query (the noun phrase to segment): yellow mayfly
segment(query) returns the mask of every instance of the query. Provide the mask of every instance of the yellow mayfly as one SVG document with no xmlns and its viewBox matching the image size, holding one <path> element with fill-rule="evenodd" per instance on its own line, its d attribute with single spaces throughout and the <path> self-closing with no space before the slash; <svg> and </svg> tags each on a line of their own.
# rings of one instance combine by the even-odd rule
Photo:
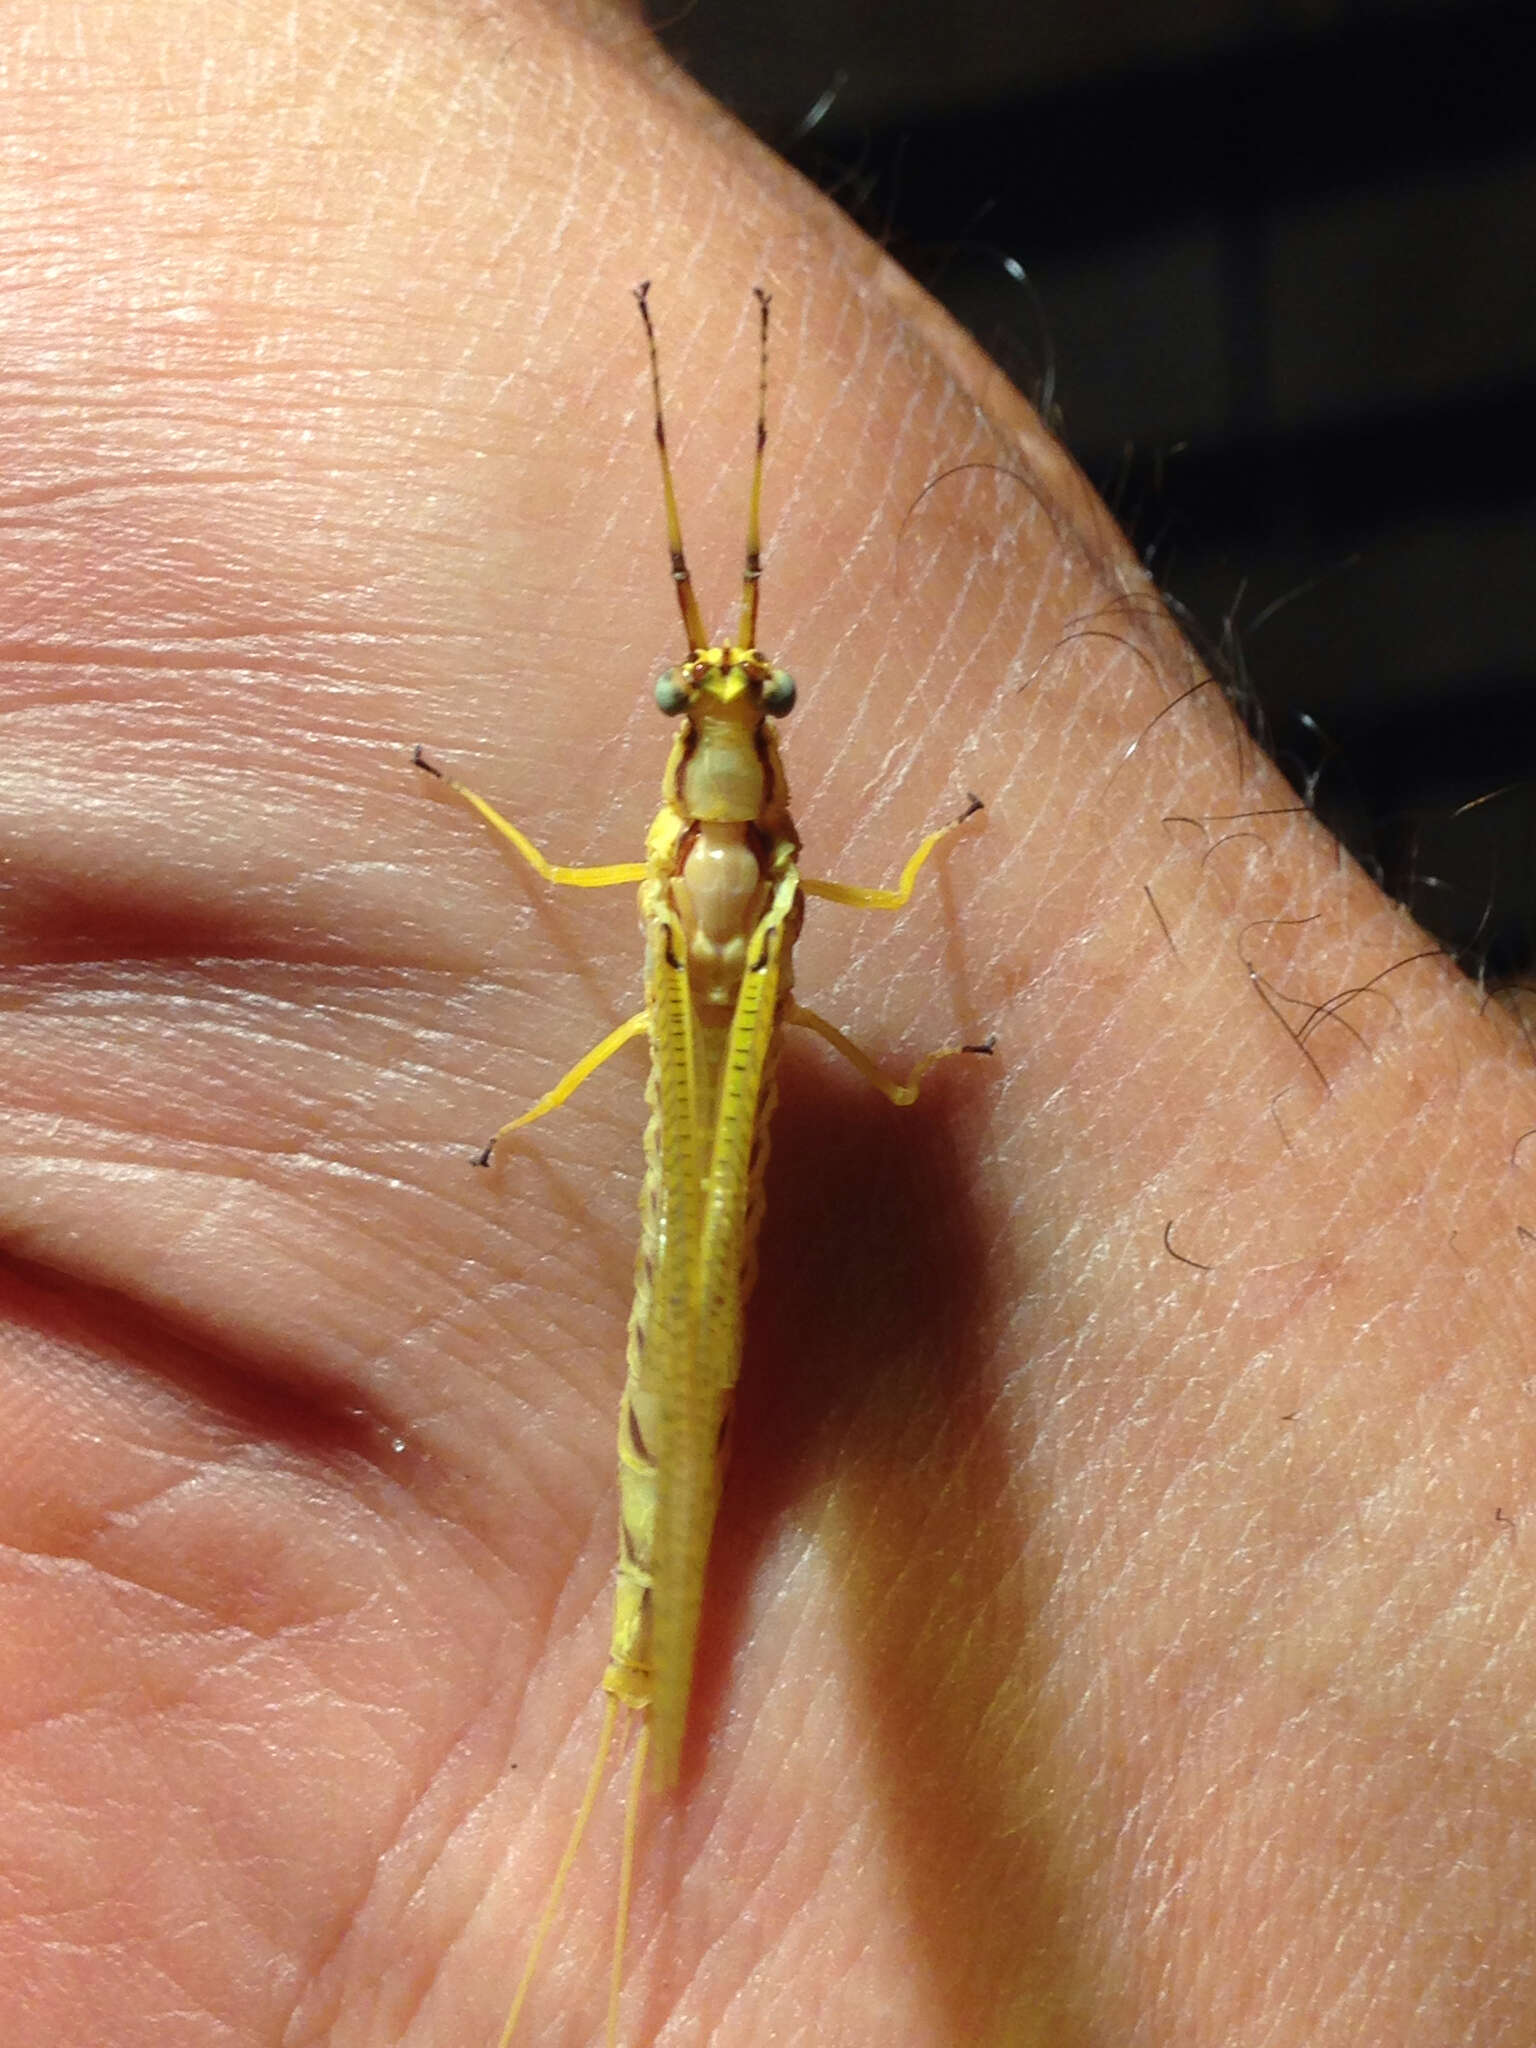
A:
<svg viewBox="0 0 1536 2048">
<path fill-rule="evenodd" d="M 648 1754 L 658 1789 L 671 1788 L 679 1772 L 710 1544 L 721 1489 L 725 1426 L 741 1361 L 744 1305 L 753 1283 L 780 1027 L 802 1025 L 831 1044 L 896 1105 L 912 1103 L 926 1069 L 955 1052 L 990 1052 L 992 1045 L 947 1047 L 924 1058 L 905 1083 L 892 1082 L 836 1027 L 792 999 L 791 959 L 807 895 L 864 908 L 897 909 L 908 903 L 916 877 L 939 844 L 982 805 L 973 796 L 961 818 L 922 839 L 891 890 L 804 879 L 773 725 L 794 707 L 795 683 L 756 649 L 769 300 L 760 288 L 758 412 L 737 642 L 710 646 L 689 577 L 663 420 L 659 364 L 646 284 L 635 292 L 646 335 L 672 573 L 689 647 L 686 661 L 662 674 L 654 689 L 660 711 L 680 719 L 644 861 L 577 869 L 552 864 L 480 795 L 444 776 L 418 748 L 414 759 L 508 840 L 544 881 L 582 887 L 637 885 L 646 940 L 645 1007 L 602 1040 L 532 1107 L 501 1128 L 478 1158 L 488 1165 L 498 1141 L 563 1104 L 596 1069 L 634 1037 L 648 1036 L 651 1054 L 640 1237 L 618 1436 L 620 1533 L 615 1608 L 598 1750 L 499 2043 L 508 2048 L 604 1776 L 621 1709 L 640 1719 L 628 1791 L 609 1998 L 608 2043 L 615 2043 L 639 1799 Z"/>
</svg>

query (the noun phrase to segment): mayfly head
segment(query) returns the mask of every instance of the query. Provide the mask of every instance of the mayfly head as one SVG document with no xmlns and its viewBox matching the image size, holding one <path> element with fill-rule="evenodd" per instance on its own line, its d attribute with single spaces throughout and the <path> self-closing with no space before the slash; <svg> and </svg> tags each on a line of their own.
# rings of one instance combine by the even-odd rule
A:
<svg viewBox="0 0 1536 2048">
<path fill-rule="evenodd" d="M 764 715 L 782 719 L 794 708 L 797 687 L 787 671 L 774 667 L 751 647 L 721 647 L 699 649 L 688 662 L 665 671 L 654 685 L 657 706 L 667 717 L 689 713 L 695 720 L 710 716 L 722 716 L 744 722 L 755 722 Z"/>
</svg>

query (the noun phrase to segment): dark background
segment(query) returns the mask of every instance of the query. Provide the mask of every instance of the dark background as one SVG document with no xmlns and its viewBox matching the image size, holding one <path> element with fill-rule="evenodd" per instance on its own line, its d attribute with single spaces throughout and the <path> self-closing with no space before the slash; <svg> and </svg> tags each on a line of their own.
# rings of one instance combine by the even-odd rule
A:
<svg viewBox="0 0 1536 2048">
<path fill-rule="evenodd" d="M 1536 965 L 1536 8 L 1464 0 L 700 0 L 661 29 L 669 49 L 705 86 L 842 204 L 960 318 L 1038 404 L 1107 498 L 1250 721 L 1298 789 L 1362 860 L 1474 972 L 1507 982 Z"/>
</svg>

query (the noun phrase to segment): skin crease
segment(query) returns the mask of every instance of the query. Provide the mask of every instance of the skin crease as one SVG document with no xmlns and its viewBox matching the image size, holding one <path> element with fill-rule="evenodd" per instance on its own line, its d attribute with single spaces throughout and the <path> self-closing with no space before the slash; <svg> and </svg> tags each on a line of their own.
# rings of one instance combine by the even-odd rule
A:
<svg viewBox="0 0 1536 2048">
<path fill-rule="evenodd" d="M 783 742 L 810 874 L 887 883 L 922 830 L 986 797 L 899 918 L 810 905 L 797 986 L 895 1073 L 934 1043 L 997 1031 L 996 1061 L 941 1068 L 915 1110 L 896 1112 L 808 1037 L 786 1055 L 763 1256 L 682 1789 L 644 1820 L 623 2038 L 627 2044 L 1528 2045 L 1536 2025 L 1531 1317 L 1536 1101 L 1528 1046 L 1303 815 L 1208 691 L 1101 508 L 994 370 L 850 228 L 667 68 L 628 17 L 530 6 L 11 1 L 5 88 L 0 940 L 6 952 L 0 1681 L 0 2036 L 13 2048 L 492 2044 L 595 1741 L 614 1552 L 613 1456 L 643 1112 L 637 1047 L 479 1175 L 469 1155 L 637 1002 L 633 897 L 547 889 L 409 765 L 417 740 L 569 863 L 637 858 L 667 750 L 651 682 L 678 655 L 633 283 L 653 281 L 685 525 L 706 619 L 735 616 L 754 380 L 752 284 L 775 293 L 762 644 L 801 684 Z M 557 2048 L 600 2039 L 620 1801 L 608 1795 L 538 1983 L 523 2038 Z"/>
</svg>

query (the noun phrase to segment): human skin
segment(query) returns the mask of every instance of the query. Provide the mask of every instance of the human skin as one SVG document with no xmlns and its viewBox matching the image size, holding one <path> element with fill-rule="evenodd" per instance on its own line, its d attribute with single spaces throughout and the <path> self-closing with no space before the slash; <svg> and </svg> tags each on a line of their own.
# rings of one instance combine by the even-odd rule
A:
<svg viewBox="0 0 1536 2048">
<path fill-rule="evenodd" d="M 11 1 L 4 76 L 0 938 L 5 950 L 0 2038 L 11 2048 L 493 2044 L 595 1742 L 615 1539 L 612 1469 L 643 1115 L 638 1048 L 477 1174 L 473 1150 L 637 1003 L 632 898 L 550 890 L 409 764 L 419 740 L 565 862 L 636 858 L 669 741 L 649 683 L 682 649 L 668 581 L 633 283 L 652 278 L 685 522 L 706 619 L 733 616 L 755 369 L 750 286 L 774 291 L 763 645 L 802 685 L 783 741 L 810 873 L 878 882 L 974 788 L 987 801 L 897 918 L 811 905 L 799 989 L 895 1073 L 932 1044 L 997 1032 L 997 1059 L 949 1065 L 898 1112 L 811 1039 L 786 1054 L 765 1243 L 682 1788 L 645 1810 L 623 2040 L 1090 2048 L 1528 2044 L 1536 2027 L 1530 1329 L 1536 1099 L 1526 1041 L 1335 848 L 1236 728 L 1101 508 L 1001 377 L 850 227 L 674 74 L 629 18 L 532 6 Z M 599 2039 L 621 1796 L 601 1804 L 526 2020 L 529 2043 Z"/>
</svg>

